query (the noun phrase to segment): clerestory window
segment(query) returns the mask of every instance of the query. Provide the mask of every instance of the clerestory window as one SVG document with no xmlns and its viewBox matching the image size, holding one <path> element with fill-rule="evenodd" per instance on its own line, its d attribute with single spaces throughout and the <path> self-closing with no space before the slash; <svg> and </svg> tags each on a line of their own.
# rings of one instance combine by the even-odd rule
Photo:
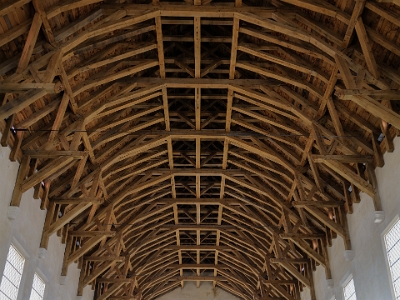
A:
<svg viewBox="0 0 400 300">
<path fill-rule="evenodd" d="M 390 272 L 395 298 L 396 300 L 400 299 L 400 220 L 398 220 L 387 232 L 384 236 L 384 240 L 386 251 Z"/>
<path fill-rule="evenodd" d="M 345 285 L 343 290 L 344 294 L 344 300 L 356 300 L 356 293 L 354 283 L 353 277 L 351 280 L 350 279 L 346 285 Z"/>
<path fill-rule="evenodd" d="M 9 300 L 16 300 L 18 296 L 19 288 L 22 276 L 25 260 L 25 259 L 17 250 L 13 245 L 10 245 L 6 263 L 1 281 L 0 288 L 0 299 Z"/>
<path fill-rule="evenodd" d="M 43 300 L 44 296 L 45 286 L 45 282 L 41 279 L 37 273 L 35 273 L 33 281 L 31 293 L 30 298 L 30 300 Z"/>
</svg>

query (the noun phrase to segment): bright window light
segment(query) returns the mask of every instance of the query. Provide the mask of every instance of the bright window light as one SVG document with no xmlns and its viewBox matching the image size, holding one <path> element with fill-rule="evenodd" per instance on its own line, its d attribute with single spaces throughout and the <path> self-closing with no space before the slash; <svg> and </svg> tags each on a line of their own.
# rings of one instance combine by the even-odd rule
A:
<svg viewBox="0 0 400 300">
<path fill-rule="evenodd" d="M 45 288 L 45 284 L 43 280 L 39 277 L 37 273 L 35 273 L 33 281 L 31 294 L 30 296 L 30 300 L 43 300 L 44 292 Z"/>
<path fill-rule="evenodd" d="M 400 299 L 400 219 L 390 229 L 385 235 L 384 237 L 386 250 L 391 276 L 395 297 L 396 300 Z"/>
<path fill-rule="evenodd" d="M 23 256 L 19 253 L 13 245 L 10 245 L 9 251 L 7 257 L 7 259 L 2 278 L 0 288 L 0 299 L 9 300 L 16 300 L 18 296 L 19 287 L 23 271 L 24 264 L 25 260 Z"/>
<path fill-rule="evenodd" d="M 344 300 L 356 300 L 356 293 L 354 284 L 354 280 L 352 278 L 346 285 L 343 290 L 344 292 Z"/>
</svg>

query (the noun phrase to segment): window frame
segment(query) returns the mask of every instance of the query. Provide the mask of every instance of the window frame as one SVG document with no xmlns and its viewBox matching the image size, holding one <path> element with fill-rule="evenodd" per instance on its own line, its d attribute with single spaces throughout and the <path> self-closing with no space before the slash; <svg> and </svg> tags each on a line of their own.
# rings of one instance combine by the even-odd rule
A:
<svg viewBox="0 0 400 300">
<path fill-rule="evenodd" d="M 356 298 L 357 300 L 357 292 L 355 288 L 355 284 L 353 275 L 351 273 L 350 275 L 346 277 L 346 279 L 342 282 L 341 287 L 341 293 L 343 300 L 347 300 L 345 299 L 345 295 L 344 291 L 347 286 L 350 282 L 351 281 L 353 280 L 353 282 Z"/>
<path fill-rule="evenodd" d="M 17 295 L 16 300 L 21 299 L 22 295 L 21 290 L 23 290 L 24 283 L 24 279 L 29 256 L 27 253 L 20 245 L 14 238 L 13 240 L 8 246 L 8 250 L 4 265 L 1 273 L 0 286 L 4 275 L 4 273 L 8 259 L 7 260 L 10 250 L 11 246 L 12 247 L 23 257 L 24 261 L 24 262 L 21 273 L 21 277 L 18 288 L 17 293 Z"/>
<path fill-rule="evenodd" d="M 381 234 L 381 239 L 384 255 L 384 257 L 386 265 L 387 274 L 390 287 L 391 294 L 393 300 L 396 299 L 393 282 L 390 266 L 390 265 L 387 253 L 385 238 L 386 234 L 393 228 L 396 223 L 400 221 L 400 216 L 398 215 L 397 214 L 385 228 Z"/>
</svg>

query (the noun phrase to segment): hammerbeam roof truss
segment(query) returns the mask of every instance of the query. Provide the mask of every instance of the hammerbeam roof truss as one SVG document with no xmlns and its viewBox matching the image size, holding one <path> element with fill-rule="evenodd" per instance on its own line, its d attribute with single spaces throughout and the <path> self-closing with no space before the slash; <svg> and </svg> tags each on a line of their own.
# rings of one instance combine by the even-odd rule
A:
<svg viewBox="0 0 400 300">
<path fill-rule="evenodd" d="M 327 247 L 338 234 L 342 238 L 346 249 L 351 249 L 346 220 L 361 191 L 372 197 L 376 210 L 381 210 L 374 168 L 384 165 L 382 153 L 393 150 L 393 139 L 400 129 L 399 103 L 400 9 L 398 1 L 348 0 L 322 1 L 294 0 L 234 1 L 190 0 L 170 2 L 77 0 L 58 1 L 2 0 L 0 6 L 0 95 L 0 114 L 1 144 L 12 148 L 10 159 L 21 163 L 10 205 L 19 206 L 24 191 L 33 188 L 47 214 L 40 247 L 47 248 L 49 236 L 56 232 L 67 245 L 61 273 L 65 276 L 69 265 L 77 261 L 81 269 L 78 296 L 88 284 L 95 290 L 95 299 L 153 299 L 189 281 L 208 281 L 242 299 L 276 299 L 299 300 L 304 286 L 309 287 L 313 300 L 315 296 L 311 274 L 317 265 L 325 266 L 327 279 L 331 277 Z"/>
</svg>

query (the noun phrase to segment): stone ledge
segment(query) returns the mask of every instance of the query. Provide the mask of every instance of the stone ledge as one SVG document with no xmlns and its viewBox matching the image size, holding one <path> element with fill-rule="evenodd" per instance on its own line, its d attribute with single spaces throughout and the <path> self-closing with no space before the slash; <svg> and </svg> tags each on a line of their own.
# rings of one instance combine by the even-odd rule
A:
<svg viewBox="0 0 400 300">
<path fill-rule="evenodd" d="M 343 252 L 344 258 L 345 256 L 346 261 L 352 261 L 354 259 L 355 255 L 353 250 L 346 250 Z"/>
<path fill-rule="evenodd" d="M 333 279 L 328 279 L 326 280 L 327 286 L 330 290 L 331 289 L 334 287 L 334 283 Z"/>
<path fill-rule="evenodd" d="M 374 223 L 382 223 L 385 218 L 385 214 L 384 211 L 375 211 L 374 214 Z"/>
<path fill-rule="evenodd" d="M 67 280 L 67 276 L 65 276 L 61 275 L 59 280 L 59 284 L 62 285 L 66 285 Z"/>
<path fill-rule="evenodd" d="M 18 216 L 21 210 L 20 207 L 16 206 L 9 206 L 7 212 L 7 218 L 12 221 L 16 219 Z"/>
<path fill-rule="evenodd" d="M 39 258 L 44 259 L 46 257 L 47 249 L 43 248 L 39 248 L 38 255 Z"/>
</svg>

